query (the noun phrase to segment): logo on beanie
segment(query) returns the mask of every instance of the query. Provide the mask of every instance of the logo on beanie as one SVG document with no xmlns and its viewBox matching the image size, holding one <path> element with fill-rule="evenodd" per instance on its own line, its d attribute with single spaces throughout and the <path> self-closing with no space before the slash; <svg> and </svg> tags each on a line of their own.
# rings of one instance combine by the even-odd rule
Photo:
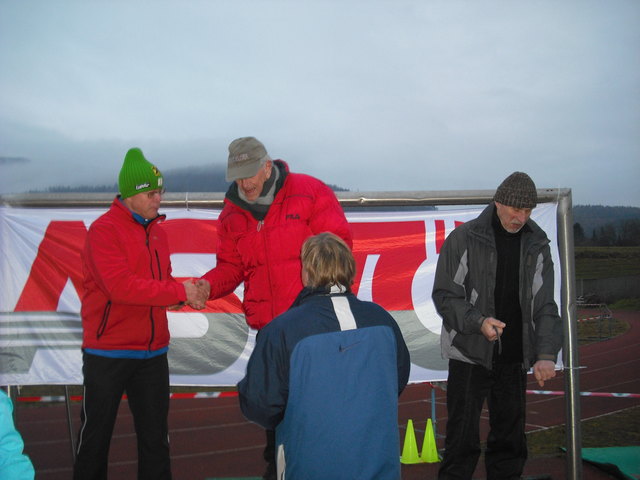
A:
<svg viewBox="0 0 640 480">
<path fill-rule="evenodd" d="M 150 183 L 146 182 L 148 183 L 139 184 L 135 186 L 135 190 L 141 190 L 150 187 Z"/>
<path fill-rule="evenodd" d="M 152 170 L 154 174 L 156 177 L 160 177 L 161 175 L 160 171 L 158 169 L 154 164 L 152 167 Z"/>
</svg>

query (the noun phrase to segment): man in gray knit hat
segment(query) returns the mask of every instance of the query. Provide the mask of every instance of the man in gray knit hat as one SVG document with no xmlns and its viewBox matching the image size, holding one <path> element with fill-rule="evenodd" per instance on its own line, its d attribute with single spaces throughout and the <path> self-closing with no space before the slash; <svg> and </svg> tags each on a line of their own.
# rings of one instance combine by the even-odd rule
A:
<svg viewBox="0 0 640 480">
<path fill-rule="evenodd" d="M 449 360 L 447 395 L 448 416 L 444 455 L 438 479 L 471 479 L 480 454 L 479 420 L 485 398 L 488 403 L 490 422 L 485 459 L 487 479 L 513 479 L 521 477 L 527 456 L 525 430 L 525 402 L 527 371 L 531 368 L 540 386 L 555 376 L 555 362 L 563 341 L 563 330 L 554 296 L 554 276 L 548 236 L 530 217 L 537 203 L 537 191 L 534 183 L 526 173 L 514 172 L 498 186 L 492 202 L 478 217 L 453 230 L 444 243 L 439 255 L 432 296 L 437 310 L 443 320 L 441 343 L 443 357 Z"/>
</svg>

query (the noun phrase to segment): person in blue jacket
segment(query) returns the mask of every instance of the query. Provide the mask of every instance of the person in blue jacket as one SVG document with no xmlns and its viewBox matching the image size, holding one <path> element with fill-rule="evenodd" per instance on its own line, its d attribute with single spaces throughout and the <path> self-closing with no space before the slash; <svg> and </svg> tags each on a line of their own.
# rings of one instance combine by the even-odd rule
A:
<svg viewBox="0 0 640 480">
<path fill-rule="evenodd" d="M 23 453 L 24 444 L 21 436 L 14 426 L 13 417 L 13 407 L 11 401 L 3 390 L 0 389 L 0 479 L 23 480 L 33 480 L 35 475 L 34 468 L 28 456 Z"/>
<path fill-rule="evenodd" d="M 391 315 L 377 304 L 360 300 L 350 291 L 355 275 L 355 261 L 349 247 L 336 235 L 326 232 L 306 239 L 301 252 L 303 289 L 290 309 L 276 318 L 258 333 L 254 350 L 249 360 L 245 377 L 238 384 L 240 406 L 246 418 L 266 428 L 276 428 L 277 479 L 400 479 L 400 451 L 397 419 L 398 397 L 407 384 L 410 368 L 409 353 L 399 327 Z"/>
</svg>

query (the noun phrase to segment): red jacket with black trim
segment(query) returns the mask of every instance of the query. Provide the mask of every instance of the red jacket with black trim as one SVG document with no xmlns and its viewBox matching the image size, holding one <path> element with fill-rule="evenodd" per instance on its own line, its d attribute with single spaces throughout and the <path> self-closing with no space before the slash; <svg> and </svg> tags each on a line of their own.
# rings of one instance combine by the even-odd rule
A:
<svg viewBox="0 0 640 480">
<path fill-rule="evenodd" d="M 287 164 L 281 160 L 274 161 L 287 171 L 284 183 L 276 195 L 263 221 L 256 220 L 249 212 L 225 198 L 225 205 L 219 217 L 217 255 L 217 266 L 203 276 L 211 285 L 211 300 L 232 293 L 240 283 L 244 282 L 243 306 L 247 323 L 251 328 L 260 329 L 289 308 L 302 289 L 300 252 L 303 242 L 310 236 L 324 232 L 331 232 L 339 236 L 352 248 L 352 234 L 342 209 L 333 191 L 320 180 L 305 174 L 289 173 Z"/>
<path fill-rule="evenodd" d="M 168 346 L 170 337 L 165 307 L 186 301 L 185 287 L 172 277 L 170 259 L 166 233 L 160 225 L 165 216 L 160 215 L 145 227 L 136 221 L 127 207 L 116 197 L 108 211 L 93 222 L 89 229 L 82 256 L 84 280 L 81 311 L 83 330 L 83 348 L 110 350 L 155 350 Z"/>
</svg>

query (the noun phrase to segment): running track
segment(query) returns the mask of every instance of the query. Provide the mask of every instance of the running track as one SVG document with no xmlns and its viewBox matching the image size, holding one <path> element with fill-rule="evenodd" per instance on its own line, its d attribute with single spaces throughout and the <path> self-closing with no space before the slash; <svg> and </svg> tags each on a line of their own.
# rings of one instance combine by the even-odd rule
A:
<svg viewBox="0 0 640 480">
<path fill-rule="evenodd" d="M 201 480 L 214 477 L 259 477 L 264 467 L 261 455 L 264 439 L 263 430 L 245 420 L 239 410 L 236 397 L 202 399 L 172 399 L 170 416 L 172 468 L 175 480 Z M 631 330 L 623 336 L 580 347 L 580 386 L 582 392 L 640 393 L 640 312 L 614 312 L 615 317 L 629 322 Z M 65 407 L 62 403 L 37 407 L 19 402 L 16 408 L 16 424 L 25 441 L 25 450 L 35 464 L 37 480 L 66 480 L 71 478 L 72 463 Z M 135 437 L 130 412 L 123 401 L 111 446 L 109 472 L 112 479 L 135 479 L 136 460 Z M 408 419 L 413 419 L 419 449 L 421 449 L 425 422 L 431 414 L 431 386 L 427 384 L 410 385 L 401 396 L 398 422 L 402 443 Z M 565 396 L 532 394 L 528 396 L 527 431 L 533 431 L 565 423 Z M 640 405 L 640 398 L 583 397 L 581 401 L 581 419 L 588 419 Z M 561 454 L 550 457 L 529 459 L 524 473 L 529 476 L 548 475 L 555 480 L 565 478 L 566 458 Z M 403 480 L 435 478 L 438 464 L 403 465 Z M 445 396 L 443 391 L 436 389 L 437 445 L 442 449 L 446 419 Z M 612 478 L 589 464 L 583 463 L 583 479 L 607 479 Z M 561 373 L 557 378 L 545 384 L 544 390 L 564 390 L 564 378 Z M 72 404 L 72 417 L 75 429 L 79 427 L 79 404 Z M 483 466 L 480 462 L 474 478 L 484 478 Z M 488 421 L 484 416 L 481 435 L 486 436 Z M 528 390 L 541 390 L 534 381 L 529 381 Z"/>
</svg>

